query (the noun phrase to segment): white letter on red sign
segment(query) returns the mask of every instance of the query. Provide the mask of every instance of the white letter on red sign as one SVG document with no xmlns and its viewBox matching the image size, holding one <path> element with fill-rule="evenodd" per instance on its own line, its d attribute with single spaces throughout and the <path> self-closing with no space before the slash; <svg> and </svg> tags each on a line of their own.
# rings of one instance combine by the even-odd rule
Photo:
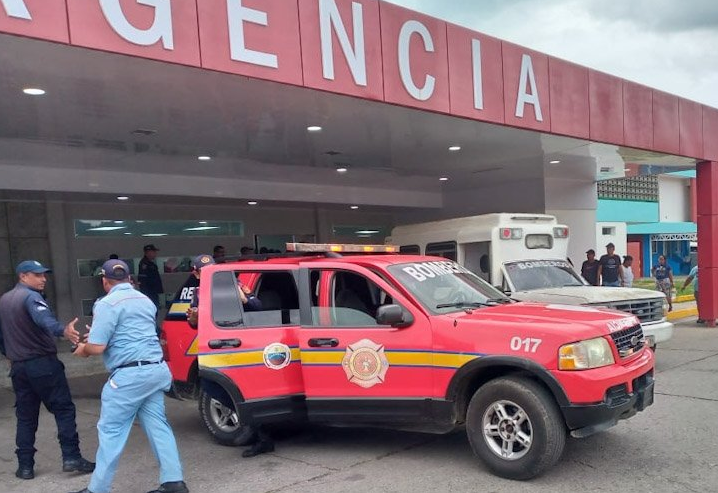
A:
<svg viewBox="0 0 718 493">
<path fill-rule="evenodd" d="M 366 86 L 367 82 L 364 41 L 363 10 L 362 4 L 358 2 L 352 2 L 354 41 L 354 49 L 352 49 L 346 29 L 343 23 L 338 9 L 334 0 L 319 0 L 320 31 L 324 79 L 335 80 L 332 34 L 332 27 L 334 28 L 353 77 L 357 85 Z"/>
<path fill-rule="evenodd" d="M 410 42 L 412 34 L 416 33 L 420 35 L 424 43 L 425 50 L 428 52 L 434 52 L 434 45 L 429 31 L 424 25 L 417 21 L 412 20 L 407 22 L 403 25 L 399 35 L 398 48 L 398 57 L 400 73 L 403 84 L 409 94 L 414 98 L 420 101 L 426 101 L 432 96 L 435 88 L 435 77 L 426 74 L 424 86 L 421 88 L 417 87 L 413 80 L 411 73 L 410 50 Z"/>
<path fill-rule="evenodd" d="M 537 121 L 542 122 L 543 120 L 538 91 L 536 84 L 531 57 L 524 53 L 522 60 L 519 85 L 516 109 L 515 116 L 522 119 L 524 115 L 524 104 L 532 104 L 534 107 L 535 117 Z M 530 83 L 530 93 L 526 92 L 527 83 Z"/>
<path fill-rule="evenodd" d="M 143 46 L 151 46 L 162 40 L 163 47 L 168 50 L 173 50 L 173 39 L 171 5 L 171 0 L 135 0 L 139 4 L 154 7 L 155 11 L 155 17 L 152 26 L 146 30 L 138 29 L 128 21 L 123 12 L 119 0 L 100 0 L 100 5 L 104 15 L 113 29 L 123 38 L 131 43 Z"/>
<path fill-rule="evenodd" d="M 23 0 L 0 0 L 0 4 L 4 6 L 6 12 L 9 17 L 22 18 L 20 19 L 33 20 Z"/>
<path fill-rule="evenodd" d="M 483 110 L 483 92 L 481 56 L 481 44 L 479 39 L 472 39 L 472 55 L 473 73 L 474 95 L 474 107 L 478 110 Z"/>
<path fill-rule="evenodd" d="M 242 0 L 227 0 L 227 6 L 230 42 L 230 55 L 232 60 L 278 69 L 278 57 L 273 54 L 247 49 L 245 43 L 244 26 L 244 22 L 248 22 L 264 26 L 268 26 L 268 16 L 266 12 L 261 11 L 242 6 Z"/>
</svg>

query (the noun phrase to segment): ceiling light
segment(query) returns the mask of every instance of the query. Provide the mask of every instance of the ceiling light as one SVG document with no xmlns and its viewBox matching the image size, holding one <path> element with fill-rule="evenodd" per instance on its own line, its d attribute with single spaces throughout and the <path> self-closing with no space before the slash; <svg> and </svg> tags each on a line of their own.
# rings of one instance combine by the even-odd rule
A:
<svg viewBox="0 0 718 493">
<path fill-rule="evenodd" d="M 199 221 L 199 224 L 206 224 L 209 222 L 205 221 Z"/>
<path fill-rule="evenodd" d="M 94 231 L 98 232 L 113 231 L 124 229 L 127 227 L 123 226 L 104 226 L 102 227 L 89 228 L 87 231 Z"/>
<path fill-rule="evenodd" d="M 129 197 L 127 196 L 117 196 L 117 200 L 124 201 L 130 200 L 129 199 Z"/>
<path fill-rule="evenodd" d="M 149 233 L 141 235 L 144 237 L 159 237 L 168 236 L 168 234 L 164 233 Z"/>
<path fill-rule="evenodd" d="M 28 95 L 37 96 L 38 96 L 46 94 L 46 91 L 42 89 L 38 88 L 24 88 L 22 92 Z"/>
<path fill-rule="evenodd" d="M 456 152 L 461 150 L 461 146 L 455 145 L 453 146 L 451 146 L 447 149 L 452 152 Z"/>
<path fill-rule="evenodd" d="M 185 228 L 184 231 L 203 231 L 219 229 L 221 228 L 218 226 L 197 226 L 199 227 Z"/>
<path fill-rule="evenodd" d="M 256 201 L 248 201 L 248 205 L 253 206 L 258 205 L 258 202 Z"/>
<path fill-rule="evenodd" d="M 359 208 L 360 207 L 356 205 L 352 205 L 351 207 L 350 205 L 350 209 L 354 210 L 358 210 Z"/>
<path fill-rule="evenodd" d="M 132 235 L 132 233 L 128 232 L 126 232 L 122 234 L 126 235 Z"/>
<path fill-rule="evenodd" d="M 548 163 L 550 164 L 559 164 L 562 162 L 559 160 L 553 160 Z"/>
<path fill-rule="evenodd" d="M 440 177 L 439 180 L 440 181 L 444 182 L 449 181 L 449 178 L 447 177 Z"/>
<path fill-rule="evenodd" d="M 360 235 L 370 235 L 377 234 L 381 231 L 375 230 L 359 230 L 361 231 L 356 231 L 355 234 Z"/>
<path fill-rule="evenodd" d="M 338 167 L 336 170 L 337 172 L 341 174 L 346 173 L 348 172 L 348 168 L 344 167 Z"/>
<path fill-rule="evenodd" d="M 114 220 L 116 221 L 112 221 L 116 224 L 122 224 L 125 222 L 121 220 Z"/>
<path fill-rule="evenodd" d="M 307 131 L 312 132 L 318 132 L 322 131 L 322 127 L 320 126 L 308 126 L 307 129 Z"/>
<path fill-rule="evenodd" d="M 210 161 L 212 159 L 211 156 L 203 155 L 200 156 L 199 155 L 197 159 L 201 161 Z"/>
</svg>

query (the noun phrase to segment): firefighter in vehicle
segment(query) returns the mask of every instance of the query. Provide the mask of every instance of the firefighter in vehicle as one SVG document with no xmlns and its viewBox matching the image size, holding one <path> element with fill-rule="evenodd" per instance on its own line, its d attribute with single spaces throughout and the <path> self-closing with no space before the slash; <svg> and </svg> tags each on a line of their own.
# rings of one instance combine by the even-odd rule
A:
<svg viewBox="0 0 718 493">
<path fill-rule="evenodd" d="M 274 442 L 262 425 L 253 426 L 253 431 L 254 439 L 251 447 L 243 451 L 242 457 L 247 458 L 253 457 L 261 454 L 274 451 Z M 244 311 L 262 311 L 262 306 L 261 301 L 251 292 L 250 288 L 238 280 L 237 283 L 238 292 Z M 187 322 L 194 329 L 198 329 L 199 305 L 199 284 L 193 293 L 193 297 L 187 312 Z M 195 257 L 192 264 L 194 277 L 201 283 L 201 274 L 202 268 L 208 265 L 212 265 L 216 263 L 213 257 L 207 254 L 203 254 Z M 211 389 L 206 388 L 205 391 L 211 392 Z"/>
</svg>

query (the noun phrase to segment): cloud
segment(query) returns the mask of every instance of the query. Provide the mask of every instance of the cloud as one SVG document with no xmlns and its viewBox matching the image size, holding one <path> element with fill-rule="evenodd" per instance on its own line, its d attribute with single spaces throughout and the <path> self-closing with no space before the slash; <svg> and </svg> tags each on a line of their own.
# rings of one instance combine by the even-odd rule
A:
<svg viewBox="0 0 718 493">
<path fill-rule="evenodd" d="M 688 31 L 696 29 L 713 29 L 718 28 L 718 3 L 714 0 L 694 0 L 690 2 L 671 0 L 610 0 L 598 1 L 594 0 L 591 4 L 590 11 L 597 17 L 615 18 L 625 17 L 631 19 L 637 26 L 643 26 L 656 31 Z"/>
</svg>

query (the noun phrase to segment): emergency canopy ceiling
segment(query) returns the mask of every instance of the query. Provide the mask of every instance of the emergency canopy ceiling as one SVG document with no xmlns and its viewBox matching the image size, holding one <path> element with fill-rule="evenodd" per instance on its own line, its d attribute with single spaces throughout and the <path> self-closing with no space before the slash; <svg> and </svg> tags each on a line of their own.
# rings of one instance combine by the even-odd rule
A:
<svg viewBox="0 0 718 493">
<path fill-rule="evenodd" d="M 193 197 L 412 207 L 441 207 L 447 193 L 557 178 L 589 181 L 686 168 L 718 152 L 703 134 L 718 126 L 717 110 L 577 66 L 380 1 L 299 0 L 296 12 L 281 1 L 231 3 L 189 0 L 167 15 L 168 1 L 105 0 L 89 5 L 78 0 L 0 0 L 0 33 L 0 74 L 0 170 L 4 194 L 31 189 L 52 195 L 114 200 L 116 195 Z M 46 94 L 33 96 L 22 90 L 39 87 Z"/>
</svg>

